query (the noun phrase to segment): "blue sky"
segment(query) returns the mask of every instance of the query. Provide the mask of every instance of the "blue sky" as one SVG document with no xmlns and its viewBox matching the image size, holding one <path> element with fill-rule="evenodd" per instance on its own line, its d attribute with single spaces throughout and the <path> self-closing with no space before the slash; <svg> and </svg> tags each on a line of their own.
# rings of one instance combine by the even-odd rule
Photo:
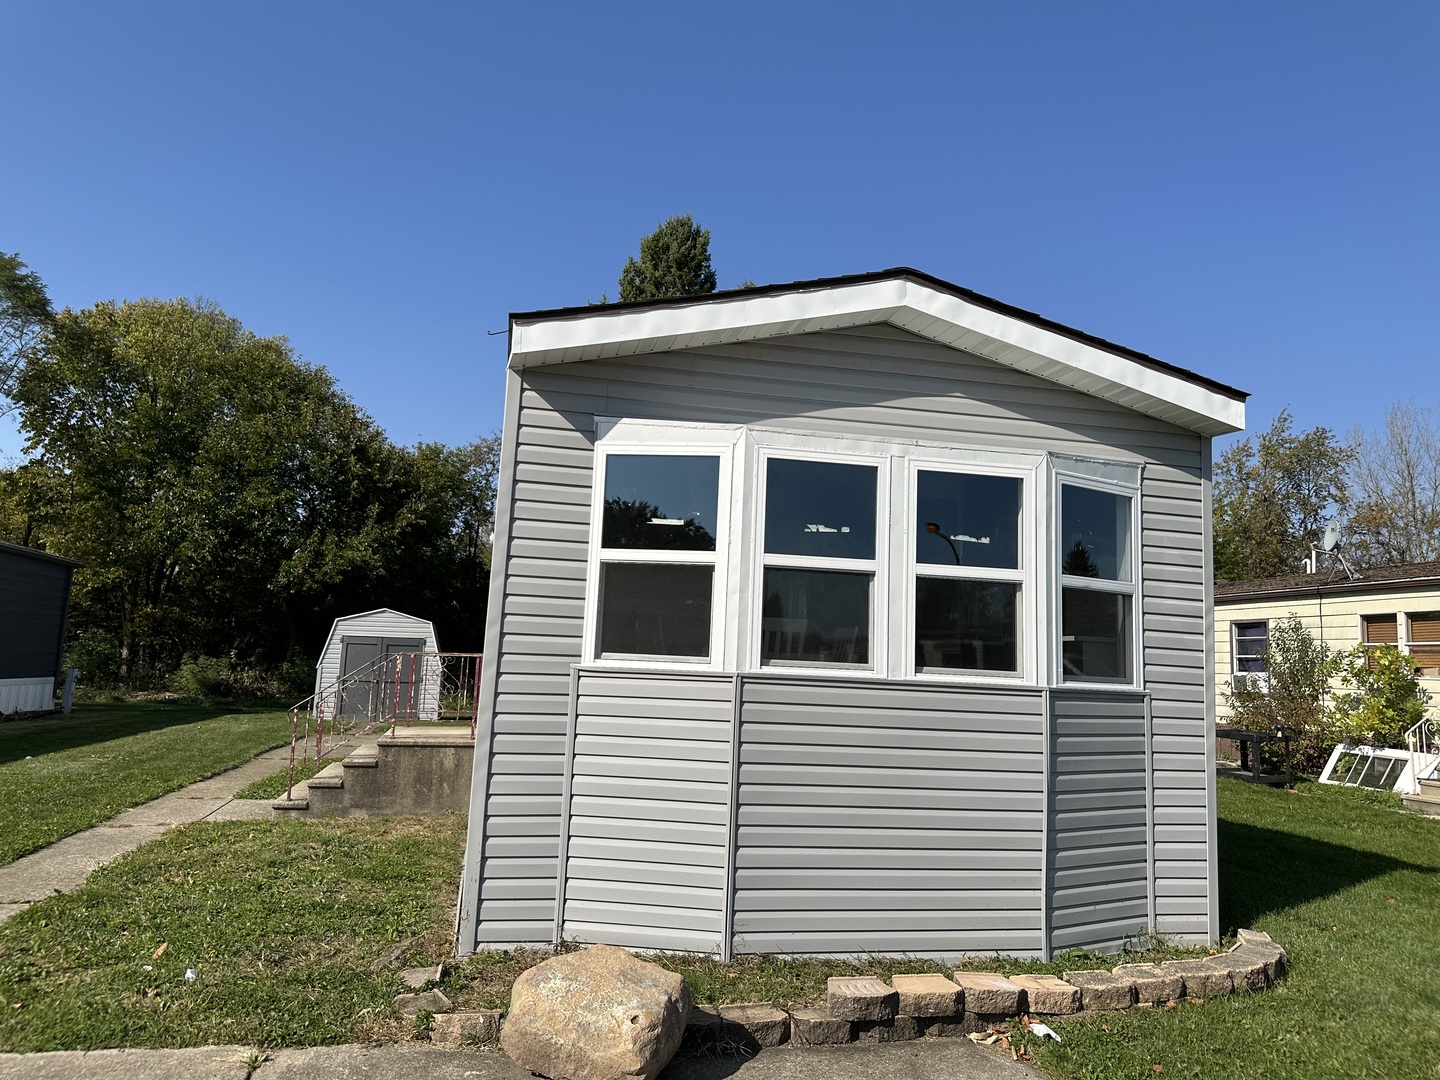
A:
<svg viewBox="0 0 1440 1080">
<path fill-rule="evenodd" d="M 500 424 L 507 313 L 614 297 L 620 266 L 661 218 L 688 211 L 709 228 L 720 285 L 779 282 L 908 265 L 1249 390 L 1252 431 L 1288 404 L 1299 426 L 1375 427 L 1396 398 L 1432 401 L 1440 242 L 1440 63 L 1440 4 L 1418 3 L 652 3 L 266 2 L 0 0 L 0 100 L 5 101 L 6 165 L 0 169 L 0 249 L 20 252 L 62 306 L 136 297 L 208 296 L 259 334 L 286 334 L 304 359 L 322 365 L 398 441 L 468 442 Z M 0 429 L 0 458 L 20 446 L 12 427 Z"/>
</svg>

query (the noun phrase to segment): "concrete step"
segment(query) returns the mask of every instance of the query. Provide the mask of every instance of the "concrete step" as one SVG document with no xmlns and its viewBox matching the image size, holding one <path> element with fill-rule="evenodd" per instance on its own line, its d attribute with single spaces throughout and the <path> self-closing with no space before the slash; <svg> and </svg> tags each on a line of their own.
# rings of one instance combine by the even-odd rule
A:
<svg viewBox="0 0 1440 1080">
<path fill-rule="evenodd" d="M 1402 795 L 1404 804 L 1410 809 L 1429 816 L 1440 817 L 1440 794 L 1435 795 L 1423 793 L 1419 795 Z"/>
<path fill-rule="evenodd" d="M 377 768 L 379 764 L 379 749 L 377 744 L 371 743 L 360 745 L 343 759 L 342 764 L 345 769 L 360 768 Z"/>
<path fill-rule="evenodd" d="M 331 762 L 307 782 L 310 791 L 321 789 L 336 789 L 343 788 L 345 783 L 345 772 L 342 762 Z"/>
</svg>

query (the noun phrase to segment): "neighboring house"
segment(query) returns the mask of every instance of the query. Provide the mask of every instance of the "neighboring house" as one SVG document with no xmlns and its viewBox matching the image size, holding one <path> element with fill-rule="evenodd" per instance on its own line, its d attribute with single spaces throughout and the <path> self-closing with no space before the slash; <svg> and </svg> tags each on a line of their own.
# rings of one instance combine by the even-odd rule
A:
<svg viewBox="0 0 1440 1080">
<path fill-rule="evenodd" d="M 1243 680 L 1264 675 L 1270 628 L 1275 621 L 1294 614 L 1318 641 L 1335 651 L 1347 650 L 1362 642 L 1369 646 L 1394 645 L 1412 656 L 1420 673 L 1421 686 L 1440 701 L 1440 561 L 1359 570 L 1353 580 L 1339 564 L 1320 568 L 1320 572 L 1244 582 L 1217 582 L 1215 588 L 1215 652 L 1219 715 L 1229 716 L 1225 690 Z"/>
<path fill-rule="evenodd" d="M 712 952 L 1048 955 L 1072 947 L 1115 949 L 1151 929 L 1189 943 L 1218 937 L 1209 581 L 1211 438 L 1243 426 L 1244 393 L 923 274 L 904 269 L 681 299 L 512 315 L 490 606 L 459 928 L 459 951 L 566 940 Z"/>
<path fill-rule="evenodd" d="M 50 711 L 54 706 L 55 680 L 60 668 L 73 572 L 78 563 L 35 549 L 0 541 L 0 713 Z"/>
</svg>

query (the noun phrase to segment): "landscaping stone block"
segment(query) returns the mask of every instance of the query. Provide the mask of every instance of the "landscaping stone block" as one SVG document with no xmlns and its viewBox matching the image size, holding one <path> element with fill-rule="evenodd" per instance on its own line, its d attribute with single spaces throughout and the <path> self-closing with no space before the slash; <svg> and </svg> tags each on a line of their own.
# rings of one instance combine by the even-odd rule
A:
<svg viewBox="0 0 1440 1080">
<path fill-rule="evenodd" d="M 1227 955 L 1233 966 L 1247 969 L 1259 963 L 1264 970 L 1267 983 L 1272 983 L 1284 972 L 1284 952 L 1276 945 L 1248 944 L 1235 946 Z"/>
<path fill-rule="evenodd" d="M 1162 971 L 1170 975 L 1179 975 L 1185 982 L 1185 996 L 1202 999 L 1232 993 L 1233 983 L 1227 968 L 1216 966 L 1212 961 L 1218 958 L 1208 958 L 1204 960 L 1166 961 L 1161 966 Z"/>
<path fill-rule="evenodd" d="M 1273 970 L 1275 960 L 1269 951 L 1260 946 L 1240 946 L 1223 955 L 1227 967 L 1231 974 L 1235 991 L 1257 992 L 1265 990 L 1270 984 L 1269 970 Z"/>
<path fill-rule="evenodd" d="M 1085 970 L 1064 973 L 1063 979 L 1081 991 L 1081 1008 L 1087 1010 L 1117 1010 L 1130 1008 L 1135 1002 L 1135 989 L 1133 983 L 1121 976 L 1107 971 Z"/>
<path fill-rule="evenodd" d="M 409 988 L 413 990 L 423 989 L 427 983 L 438 983 L 441 979 L 443 974 L 441 965 L 406 969 L 399 973 L 400 980 Z"/>
<path fill-rule="evenodd" d="M 721 1040 L 752 1051 L 779 1046 L 788 1040 L 790 1032 L 790 1017 L 785 1011 L 777 1008 L 770 1002 L 761 1002 L 719 1006 L 718 1012 L 722 1020 Z"/>
<path fill-rule="evenodd" d="M 922 1037 L 935 1037 L 939 1038 L 956 1037 L 987 1031 L 992 1027 L 1003 1024 L 1010 1018 L 1010 1014 L 978 1014 L 967 1012 L 951 1017 L 920 1019 Z"/>
<path fill-rule="evenodd" d="M 796 1046 L 822 1046 L 846 1044 L 852 1041 L 853 1036 L 851 1022 L 832 1017 L 828 1011 L 819 1009 L 797 1009 L 790 1012 L 790 1042 Z"/>
<path fill-rule="evenodd" d="M 1184 981 L 1180 974 L 1165 971 L 1156 964 L 1123 964 L 1113 969 L 1113 973 L 1134 985 L 1137 1005 L 1154 1005 L 1176 1000 L 1184 996 Z"/>
<path fill-rule="evenodd" d="M 997 973 L 955 971 L 952 979 L 964 990 L 964 1006 L 967 1014 L 972 1013 L 988 1016 L 1006 1016 L 1017 1015 L 1021 1010 L 1022 991 L 1014 982 Z"/>
<path fill-rule="evenodd" d="M 1237 940 L 1240 945 L 1260 944 L 1273 946 L 1275 943 L 1268 933 L 1251 929 L 1237 929 Z"/>
<path fill-rule="evenodd" d="M 891 983 L 898 994 L 898 1013 L 919 1018 L 952 1017 L 964 1012 L 964 992 L 960 986 L 941 974 L 926 974 L 910 975 L 900 974 L 892 977 Z"/>
<path fill-rule="evenodd" d="M 503 1015 L 500 1010 L 480 1010 L 474 1011 L 446 1013 L 435 1015 L 430 1040 L 437 1045 L 460 1047 L 493 1044 L 499 1040 Z"/>
<path fill-rule="evenodd" d="M 855 1041 L 863 1043 L 885 1043 L 914 1040 L 920 1037 L 921 1027 L 916 1018 L 898 1013 L 892 1019 L 880 1021 L 859 1021 L 853 1025 Z"/>
<path fill-rule="evenodd" d="M 889 1020 L 897 1014 L 899 995 L 896 991 L 879 979 L 871 977 L 830 977 L 827 982 L 827 1008 L 834 1018 L 855 1021 L 878 1021 Z"/>
<path fill-rule="evenodd" d="M 720 1041 L 724 1021 L 717 1010 L 702 1006 L 693 1006 L 687 1024 L 684 1037 L 691 1042 L 703 1046 L 712 1045 Z"/>
<path fill-rule="evenodd" d="M 1063 1015 L 1078 1012 L 1081 1006 L 1081 993 L 1076 987 L 1054 976 L 1048 975 L 1016 975 L 1010 981 L 1025 991 L 1028 1003 L 1028 1011 L 1033 1014 L 1046 1015 Z"/>
<path fill-rule="evenodd" d="M 433 1013 L 449 1012 L 453 1006 L 450 1000 L 438 989 L 422 992 L 424 993 L 401 994 L 394 997 L 394 1006 L 402 1015 L 413 1016 L 425 1011 Z"/>
</svg>

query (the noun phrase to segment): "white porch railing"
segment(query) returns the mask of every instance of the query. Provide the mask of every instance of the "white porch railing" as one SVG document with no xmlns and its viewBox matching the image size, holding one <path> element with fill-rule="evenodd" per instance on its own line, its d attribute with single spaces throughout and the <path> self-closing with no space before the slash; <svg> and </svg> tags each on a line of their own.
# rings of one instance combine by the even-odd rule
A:
<svg viewBox="0 0 1440 1080">
<path fill-rule="evenodd" d="M 1433 716 L 1423 720 L 1407 731 L 1406 737 L 1409 754 L 1408 785 L 1410 789 L 1407 793 L 1414 795 L 1420 794 L 1420 780 L 1425 779 L 1434 779 L 1440 771 L 1440 722 Z"/>
</svg>

